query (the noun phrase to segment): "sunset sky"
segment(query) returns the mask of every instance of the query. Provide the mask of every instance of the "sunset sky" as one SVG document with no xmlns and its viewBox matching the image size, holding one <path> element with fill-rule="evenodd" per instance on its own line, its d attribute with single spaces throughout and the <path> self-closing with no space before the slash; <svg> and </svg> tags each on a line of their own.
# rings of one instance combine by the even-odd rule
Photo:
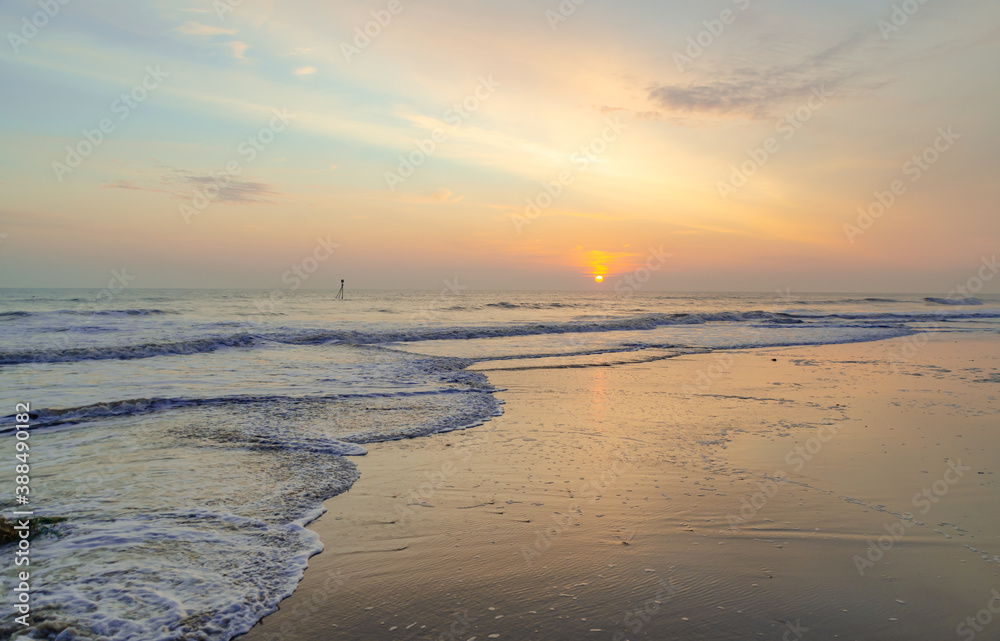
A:
<svg viewBox="0 0 1000 641">
<path fill-rule="evenodd" d="M 336 288 L 343 277 L 355 288 L 437 288 L 453 277 L 472 289 L 597 289 L 593 275 L 621 276 L 646 262 L 653 248 L 672 255 L 648 287 L 658 290 L 947 291 L 970 276 L 1000 246 L 1000 4 L 990 1 L 727 0 L 690 2 L 380 0 L 359 2 L 236 0 L 142 1 L 12 0 L 0 5 L 0 287 L 103 287 L 111 269 L 127 269 L 134 287 L 275 287 L 284 271 L 314 254 L 318 237 L 339 245 L 307 286 Z M 859 206 L 882 215 L 859 222 Z"/>
</svg>

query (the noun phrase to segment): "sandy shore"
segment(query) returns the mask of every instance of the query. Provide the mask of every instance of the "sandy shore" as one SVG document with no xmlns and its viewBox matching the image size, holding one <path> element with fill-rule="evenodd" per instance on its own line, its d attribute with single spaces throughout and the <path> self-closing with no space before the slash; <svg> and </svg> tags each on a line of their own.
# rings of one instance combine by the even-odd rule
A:
<svg viewBox="0 0 1000 641">
<path fill-rule="evenodd" d="M 885 342 L 691 355 L 651 363 L 591 368 L 488 372 L 506 402 L 505 415 L 475 430 L 375 445 L 357 463 L 363 476 L 348 493 L 327 501 L 328 513 L 312 526 L 326 543 L 293 596 L 242 639 L 246 641 L 334 639 L 786 639 L 1000 638 L 1000 547 L 998 401 L 1000 394 L 1000 336 L 938 335 Z"/>
</svg>

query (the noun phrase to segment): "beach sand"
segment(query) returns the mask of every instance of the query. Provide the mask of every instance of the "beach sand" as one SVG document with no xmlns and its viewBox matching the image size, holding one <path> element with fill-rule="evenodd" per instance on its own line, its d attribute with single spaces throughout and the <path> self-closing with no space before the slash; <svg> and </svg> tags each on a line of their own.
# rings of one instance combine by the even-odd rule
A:
<svg viewBox="0 0 1000 641">
<path fill-rule="evenodd" d="M 244 641 L 335 639 L 786 639 L 970 639 L 961 622 L 980 615 L 978 639 L 1000 638 L 1000 543 L 998 410 L 1000 335 L 933 334 L 882 342 L 700 354 L 614 367 L 488 371 L 510 363 L 480 363 L 506 403 L 504 415 L 476 429 L 369 446 L 369 455 L 355 460 L 363 476 L 348 493 L 327 501 L 328 513 L 312 525 L 325 543 L 294 595 L 244 637 Z"/>
</svg>

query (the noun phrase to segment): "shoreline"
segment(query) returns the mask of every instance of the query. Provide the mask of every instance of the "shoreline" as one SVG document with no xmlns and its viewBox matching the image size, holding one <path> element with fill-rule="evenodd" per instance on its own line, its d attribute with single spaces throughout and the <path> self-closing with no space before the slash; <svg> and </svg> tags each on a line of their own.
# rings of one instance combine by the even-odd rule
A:
<svg viewBox="0 0 1000 641">
<path fill-rule="evenodd" d="M 656 362 L 567 370 L 489 371 L 488 376 L 506 402 L 505 414 L 476 429 L 369 445 L 369 455 L 356 461 L 361 477 L 349 491 L 326 501 L 327 513 L 310 525 L 324 543 L 295 592 L 239 640 L 478 638 L 713 638 L 752 633 L 773 636 L 791 631 L 796 620 L 818 637 L 912 638 L 933 633 L 950 636 L 967 613 L 975 614 L 1000 582 L 1000 523 L 991 510 L 998 497 L 995 462 L 999 452 L 989 429 L 998 404 L 992 379 L 1000 337 L 936 334 L 906 363 L 886 363 L 887 342 L 735 350 L 732 364 L 703 392 L 686 399 L 681 390 L 713 364 L 712 354 L 687 355 Z M 920 505 L 910 499 L 924 488 L 931 492 Z"/>
</svg>

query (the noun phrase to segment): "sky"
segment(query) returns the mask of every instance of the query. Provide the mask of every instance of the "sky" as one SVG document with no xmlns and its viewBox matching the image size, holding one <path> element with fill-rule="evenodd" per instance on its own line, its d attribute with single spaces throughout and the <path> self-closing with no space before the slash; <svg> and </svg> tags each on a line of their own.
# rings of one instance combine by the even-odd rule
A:
<svg viewBox="0 0 1000 641">
<path fill-rule="evenodd" d="M 104 287 L 112 270 L 126 270 L 132 287 L 279 287 L 289 268 L 304 270 L 307 288 L 393 288 L 438 289 L 454 278 L 470 289 L 594 289 L 652 267 L 649 290 L 948 292 L 977 274 L 998 253 L 1000 182 L 1000 4 L 987 0 L 800 0 L 622 1 L 602 0 L 367 0 L 358 2 L 241 0 L 5 0 L 0 12 L 0 287 Z M 1000 291 L 991 271 L 984 292 Z"/>
</svg>

